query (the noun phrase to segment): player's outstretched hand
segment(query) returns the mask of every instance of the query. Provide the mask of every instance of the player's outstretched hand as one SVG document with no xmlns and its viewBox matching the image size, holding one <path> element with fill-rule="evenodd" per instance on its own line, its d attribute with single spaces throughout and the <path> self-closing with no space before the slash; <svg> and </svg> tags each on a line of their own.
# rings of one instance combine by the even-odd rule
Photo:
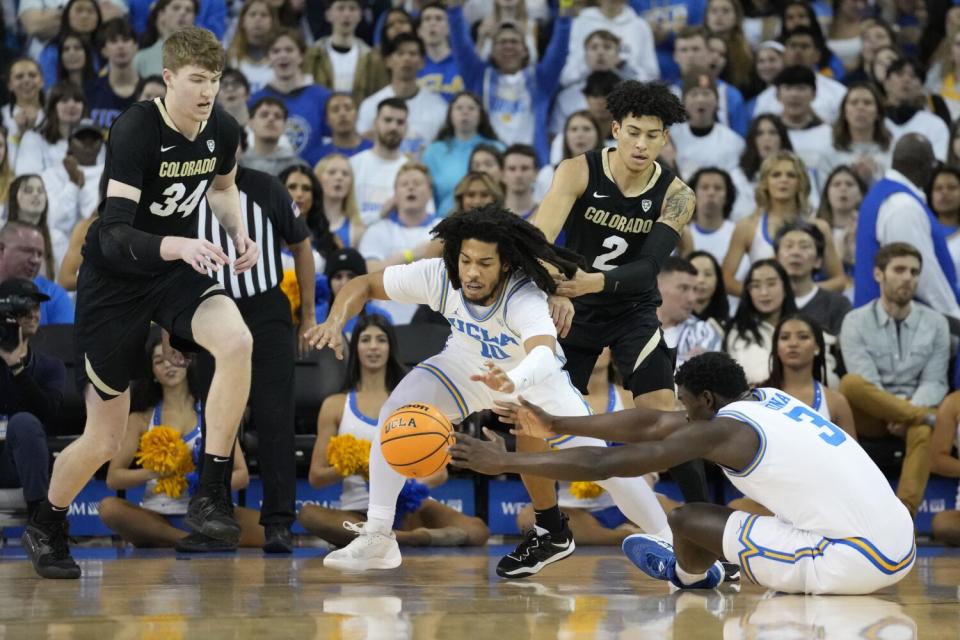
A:
<svg viewBox="0 0 960 640">
<path fill-rule="evenodd" d="M 248 237 L 245 232 L 239 234 L 233 239 L 239 256 L 234 263 L 234 273 L 239 274 L 244 273 L 256 265 L 260 255 L 258 245 Z"/>
<path fill-rule="evenodd" d="M 492 390 L 509 394 L 515 392 L 515 386 L 504 370 L 491 361 L 488 361 L 483 364 L 488 370 L 480 374 L 472 375 L 470 379 L 476 382 L 482 382 Z"/>
<path fill-rule="evenodd" d="M 488 440 L 478 439 L 463 433 L 455 433 L 457 441 L 449 450 L 452 458 L 451 462 L 455 467 L 466 468 L 488 475 L 497 475 L 502 473 L 503 464 L 508 453 L 503 438 L 484 426 L 483 431 Z"/>
<path fill-rule="evenodd" d="M 180 249 L 180 259 L 202 274 L 206 274 L 210 271 L 218 272 L 223 265 L 229 262 L 229 258 L 220 246 L 203 239 L 190 239 L 184 238 Z"/>
<path fill-rule="evenodd" d="M 569 298 L 573 298 L 592 293 L 598 293 L 603 291 L 604 283 L 604 277 L 602 272 L 588 273 L 579 268 L 574 277 L 567 280 L 561 276 L 555 278 L 557 285 L 556 295 L 563 296 Z"/>
<path fill-rule="evenodd" d="M 343 327 L 338 323 L 329 320 L 313 327 L 306 332 L 304 336 L 310 346 L 318 350 L 329 347 L 334 351 L 335 355 L 338 360 L 343 360 L 344 356 L 343 339 Z"/>
<path fill-rule="evenodd" d="M 551 317 L 555 325 L 558 335 L 561 339 L 566 337 L 570 330 L 575 313 L 575 310 L 572 302 L 569 298 L 559 295 L 550 295 L 548 298 L 548 304 Z"/>
<path fill-rule="evenodd" d="M 499 416 L 502 422 L 514 425 L 510 432 L 515 435 L 546 439 L 557 435 L 553 428 L 555 418 L 536 405 L 528 402 L 520 395 L 518 402 L 496 401 L 492 411 Z"/>
</svg>

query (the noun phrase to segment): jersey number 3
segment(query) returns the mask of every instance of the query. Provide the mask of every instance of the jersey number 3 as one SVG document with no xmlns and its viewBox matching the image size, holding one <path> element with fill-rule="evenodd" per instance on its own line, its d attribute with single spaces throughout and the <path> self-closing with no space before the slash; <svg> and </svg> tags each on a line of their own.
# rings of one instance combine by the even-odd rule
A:
<svg viewBox="0 0 960 640">
<path fill-rule="evenodd" d="M 161 194 L 167 197 L 163 203 L 154 202 L 150 205 L 149 209 L 152 214 L 163 217 L 171 216 L 175 211 L 182 213 L 182 217 L 186 217 L 195 209 L 206 189 L 207 180 L 203 180 L 187 198 L 183 199 L 186 192 L 186 186 L 182 182 L 175 183 L 166 188 Z"/>
<path fill-rule="evenodd" d="M 819 414 L 812 410 L 802 406 L 795 406 L 790 412 L 786 413 L 786 417 L 800 423 L 807 421 L 822 430 L 819 435 L 820 439 L 832 446 L 838 446 L 846 440 L 846 436 L 843 430 Z"/>
<path fill-rule="evenodd" d="M 627 240 L 619 236 L 613 235 L 603 239 L 602 246 L 611 251 L 598 255 L 592 264 L 593 268 L 600 271 L 608 271 L 613 269 L 617 266 L 609 262 L 619 257 L 625 253 L 629 246 Z"/>
</svg>

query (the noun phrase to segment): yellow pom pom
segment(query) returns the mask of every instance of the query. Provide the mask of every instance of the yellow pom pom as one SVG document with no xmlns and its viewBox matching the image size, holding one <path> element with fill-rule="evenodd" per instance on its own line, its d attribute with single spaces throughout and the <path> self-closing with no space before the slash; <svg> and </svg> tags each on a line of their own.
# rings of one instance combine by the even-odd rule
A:
<svg viewBox="0 0 960 640">
<path fill-rule="evenodd" d="M 287 297 L 291 307 L 291 312 L 294 324 L 299 324 L 299 312 L 301 304 L 301 300 L 299 286 L 294 270 L 285 270 L 283 273 L 283 278 L 280 284 L 280 289 Z"/>
<path fill-rule="evenodd" d="M 164 474 L 176 472 L 180 472 L 181 465 L 185 464 L 184 459 L 190 460 L 191 456 L 189 449 L 178 431 L 169 427 L 161 425 L 150 429 L 141 437 L 138 451 L 136 455 L 136 462 L 144 468 Z"/>
<path fill-rule="evenodd" d="M 332 437 L 327 445 L 326 456 L 329 463 L 340 475 L 345 477 L 356 474 L 368 474 L 370 446 L 370 441 L 359 439 L 349 433 Z"/>
<path fill-rule="evenodd" d="M 155 493 L 164 493 L 173 498 L 179 498 L 187 488 L 188 482 L 184 476 L 175 474 L 158 479 L 154 489 Z"/>
<path fill-rule="evenodd" d="M 150 429 L 141 436 L 139 448 L 135 459 L 142 467 L 166 475 L 158 480 L 154 488 L 155 493 L 164 493 L 174 498 L 180 497 L 189 485 L 185 477 L 195 469 L 190 450 L 178 431 L 168 426 L 160 425 Z"/>
<path fill-rule="evenodd" d="M 570 492 L 575 498 L 583 500 L 595 498 L 601 495 L 604 491 L 604 489 L 594 482 L 572 482 L 570 486 Z"/>
</svg>

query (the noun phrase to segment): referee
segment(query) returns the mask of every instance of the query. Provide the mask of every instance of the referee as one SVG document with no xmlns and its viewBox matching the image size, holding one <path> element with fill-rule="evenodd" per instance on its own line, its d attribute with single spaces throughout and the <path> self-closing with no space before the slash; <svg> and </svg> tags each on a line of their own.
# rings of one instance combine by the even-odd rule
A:
<svg viewBox="0 0 960 640">
<path fill-rule="evenodd" d="M 294 256 L 296 276 L 300 291 L 300 334 L 316 324 L 314 306 L 315 266 L 310 243 L 310 232 L 304 219 L 283 185 L 273 175 L 240 166 L 237 172 L 236 181 L 249 235 L 262 249 L 258 264 L 239 276 L 227 268 L 211 273 L 234 299 L 253 337 L 251 393 L 249 398 L 250 418 L 258 436 L 258 457 L 263 488 L 263 498 L 259 521 L 265 531 L 264 551 L 271 553 L 289 553 L 293 551 L 292 525 L 295 519 L 296 470 L 294 428 L 294 387 L 295 343 L 289 300 L 279 287 L 283 277 L 281 243 L 285 243 Z M 198 236 L 222 247 L 232 260 L 237 254 L 231 239 L 212 214 L 204 198 L 197 209 Z M 194 533 L 177 543 L 177 550 L 189 552 L 222 551 L 224 544 Z M 213 362 L 206 353 L 200 361 L 202 379 L 210 380 Z"/>
</svg>

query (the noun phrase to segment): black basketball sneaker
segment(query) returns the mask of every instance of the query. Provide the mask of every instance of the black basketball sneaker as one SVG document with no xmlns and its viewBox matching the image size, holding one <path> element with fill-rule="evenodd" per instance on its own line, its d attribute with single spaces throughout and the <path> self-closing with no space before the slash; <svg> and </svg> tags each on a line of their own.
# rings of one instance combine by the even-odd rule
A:
<svg viewBox="0 0 960 640">
<path fill-rule="evenodd" d="M 214 539 L 234 545 L 239 541 L 240 533 L 240 528 L 233 516 L 233 504 L 225 487 L 210 494 L 205 495 L 198 492 L 191 499 L 185 519 L 185 523 L 194 531 Z"/>
<path fill-rule="evenodd" d="M 27 525 L 22 538 L 22 544 L 36 571 L 42 577 L 52 579 L 79 579 L 82 571 L 71 555 L 68 544 L 68 522 L 65 520 L 53 522 L 39 522 L 31 520 Z"/>
<path fill-rule="evenodd" d="M 536 574 L 549 564 L 562 560 L 573 553 L 575 549 L 575 544 L 572 533 L 568 525 L 568 516 L 562 514 L 562 531 L 555 533 L 546 533 L 539 536 L 534 528 L 527 532 L 524 539 L 513 552 L 504 556 L 497 565 L 496 572 L 498 576 L 510 579 L 524 578 Z"/>
</svg>

